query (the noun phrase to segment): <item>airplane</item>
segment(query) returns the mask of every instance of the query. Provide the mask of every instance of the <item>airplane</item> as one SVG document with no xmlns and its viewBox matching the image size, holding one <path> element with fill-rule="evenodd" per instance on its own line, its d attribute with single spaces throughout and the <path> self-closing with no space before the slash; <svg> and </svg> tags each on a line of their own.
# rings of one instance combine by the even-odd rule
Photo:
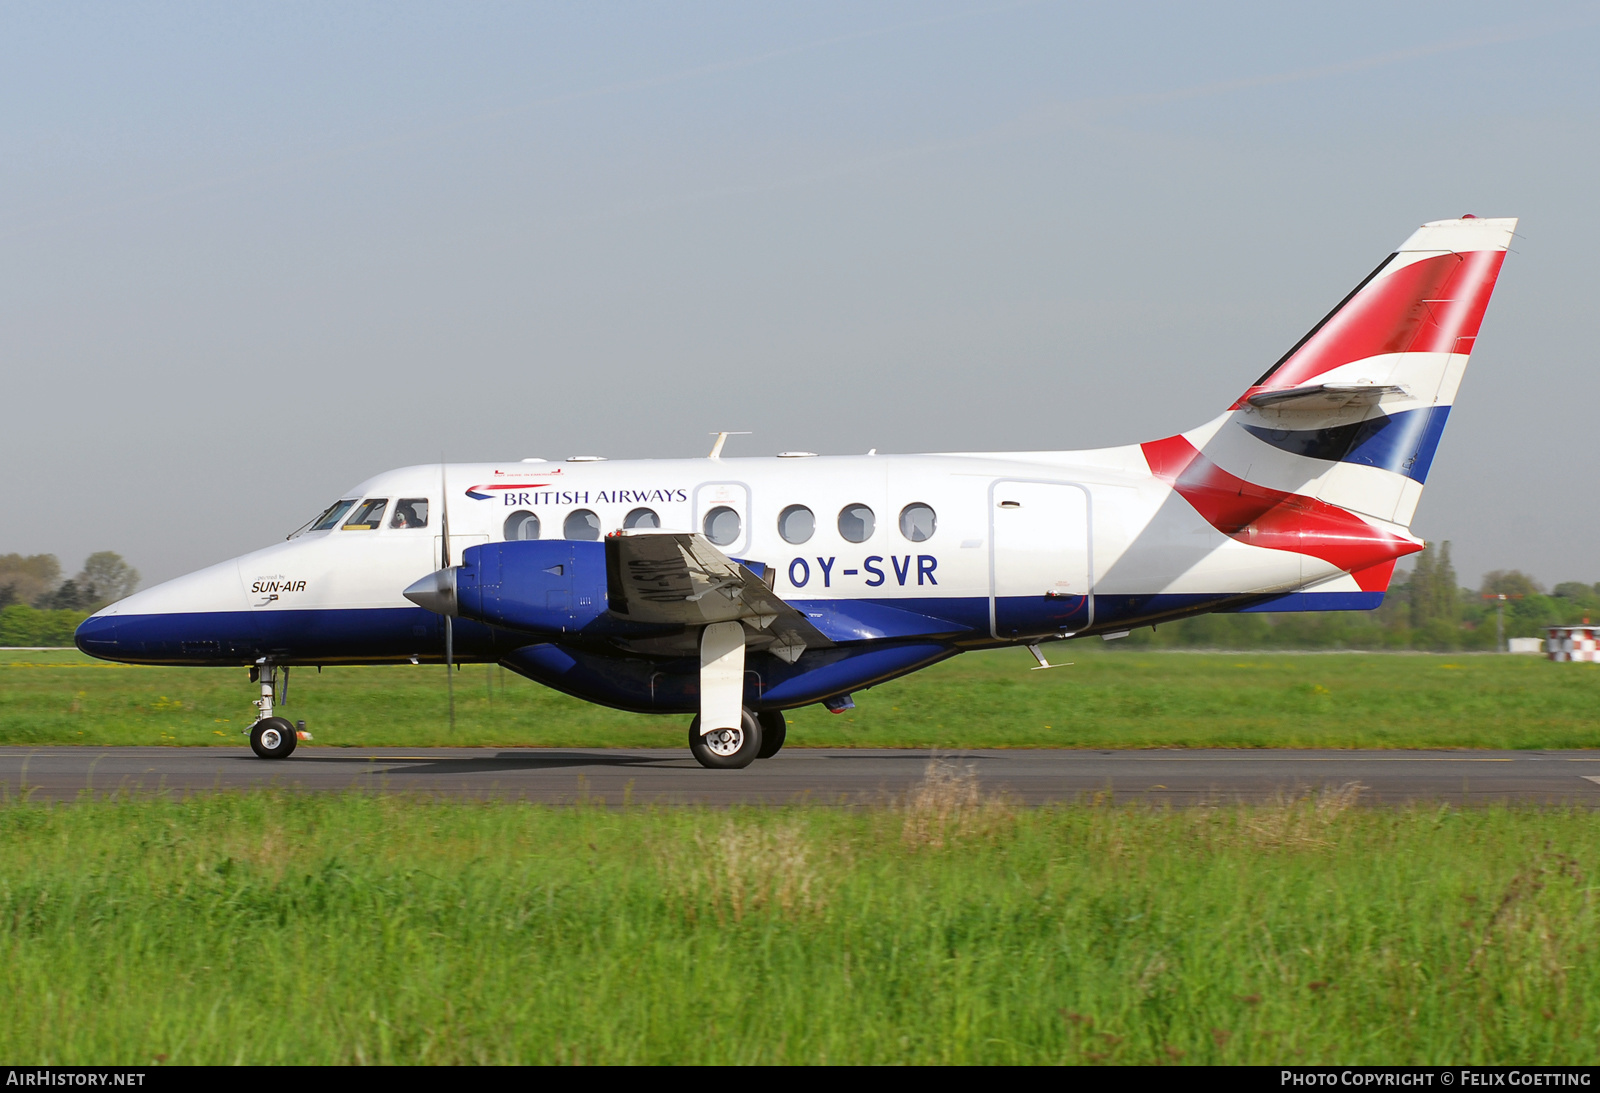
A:
<svg viewBox="0 0 1600 1093">
<path fill-rule="evenodd" d="M 136 593 L 93 615 L 76 630 L 76 646 L 94 657 L 137 664 L 247 666 L 259 692 L 249 743 L 262 759 L 287 759 L 300 734 L 278 714 L 293 666 L 491 662 L 569 695 L 620 710 L 693 716 L 688 732 L 691 755 L 708 769 L 737 769 L 777 753 L 787 738 L 785 711 L 817 702 L 835 713 L 854 707 L 854 694 L 974 649 L 1023 646 L 1046 668 L 1043 642 L 1126 636 L 1132 629 L 1210 612 L 1370 610 L 1381 603 L 1398 559 L 1424 548 L 1409 529 L 1517 220 L 1465 217 L 1424 224 L 1218 416 L 1191 431 L 1138 444 L 1092 450 L 841 456 L 789 451 L 763 458 L 723 458 L 724 433 L 705 459 L 607 461 L 600 457 L 416 466 L 385 472 L 352 488 L 282 542 Z"/>
</svg>

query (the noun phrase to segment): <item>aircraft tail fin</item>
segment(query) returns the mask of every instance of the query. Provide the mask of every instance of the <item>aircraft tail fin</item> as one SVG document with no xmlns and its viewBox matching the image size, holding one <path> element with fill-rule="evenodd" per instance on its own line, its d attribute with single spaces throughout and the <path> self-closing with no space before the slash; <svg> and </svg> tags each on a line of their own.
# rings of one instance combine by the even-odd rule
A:
<svg viewBox="0 0 1600 1093">
<path fill-rule="evenodd" d="M 1423 225 L 1237 399 L 1228 412 L 1197 430 L 1142 445 L 1150 470 L 1193 504 L 1220 530 L 1247 543 L 1314 556 L 1362 579 L 1361 588 L 1386 587 L 1396 558 L 1422 548 L 1408 531 L 1517 221 L 1466 217 Z"/>
<path fill-rule="evenodd" d="M 1249 461 L 1274 463 L 1274 452 L 1286 456 L 1280 478 L 1291 489 L 1296 478 L 1317 480 L 1317 496 L 1330 503 L 1404 526 L 1410 525 L 1517 221 L 1468 217 L 1424 224 L 1234 402 L 1235 423 L 1259 444 Z"/>
</svg>

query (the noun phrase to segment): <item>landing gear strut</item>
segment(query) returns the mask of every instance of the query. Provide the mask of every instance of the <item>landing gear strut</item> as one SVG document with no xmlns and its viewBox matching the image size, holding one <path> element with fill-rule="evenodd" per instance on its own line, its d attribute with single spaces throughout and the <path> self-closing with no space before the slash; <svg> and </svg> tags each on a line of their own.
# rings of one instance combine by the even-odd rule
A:
<svg viewBox="0 0 1600 1093">
<path fill-rule="evenodd" d="M 298 742 L 296 726 L 284 718 L 275 716 L 273 710 L 278 679 L 277 666 L 262 662 L 251 670 L 252 682 L 259 682 L 261 696 L 254 704 L 258 711 L 258 719 L 249 729 L 251 747 L 257 756 L 264 759 L 285 759 L 294 751 Z M 283 668 L 283 686 L 286 697 L 288 678 L 288 667 Z"/>
</svg>

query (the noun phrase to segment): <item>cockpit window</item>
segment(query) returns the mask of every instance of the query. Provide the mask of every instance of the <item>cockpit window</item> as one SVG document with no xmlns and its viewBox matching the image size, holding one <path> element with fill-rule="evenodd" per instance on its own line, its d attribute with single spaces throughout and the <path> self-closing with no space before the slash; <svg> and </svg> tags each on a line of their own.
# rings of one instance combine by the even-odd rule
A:
<svg viewBox="0 0 1600 1093">
<path fill-rule="evenodd" d="M 390 524 L 391 528 L 425 528 L 428 524 L 428 511 L 429 503 L 426 498 L 402 498 L 397 504 Z"/>
<path fill-rule="evenodd" d="M 353 499 L 337 501 L 316 518 L 311 527 L 310 531 L 323 531 L 330 530 L 338 525 L 342 516 L 356 503 Z"/>
<path fill-rule="evenodd" d="M 342 530 L 374 530 L 381 526 L 383 515 L 388 503 L 386 498 L 373 498 L 363 501 L 351 518 L 342 525 Z"/>
</svg>

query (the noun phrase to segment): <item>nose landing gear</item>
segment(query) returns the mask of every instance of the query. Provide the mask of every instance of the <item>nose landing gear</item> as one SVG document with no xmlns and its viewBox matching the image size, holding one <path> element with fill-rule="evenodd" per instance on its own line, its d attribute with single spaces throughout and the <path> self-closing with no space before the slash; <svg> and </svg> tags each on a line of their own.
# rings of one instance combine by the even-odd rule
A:
<svg viewBox="0 0 1600 1093">
<path fill-rule="evenodd" d="M 254 703 L 258 712 L 258 720 L 248 729 L 252 751 L 262 759 L 284 759 L 294 752 L 299 739 L 296 726 L 284 718 L 273 715 L 278 679 L 278 668 L 262 661 L 251 669 L 251 680 L 260 684 L 260 698 Z M 286 702 L 289 670 L 287 666 L 283 670 L 283 695 Z"/>
</svg>

